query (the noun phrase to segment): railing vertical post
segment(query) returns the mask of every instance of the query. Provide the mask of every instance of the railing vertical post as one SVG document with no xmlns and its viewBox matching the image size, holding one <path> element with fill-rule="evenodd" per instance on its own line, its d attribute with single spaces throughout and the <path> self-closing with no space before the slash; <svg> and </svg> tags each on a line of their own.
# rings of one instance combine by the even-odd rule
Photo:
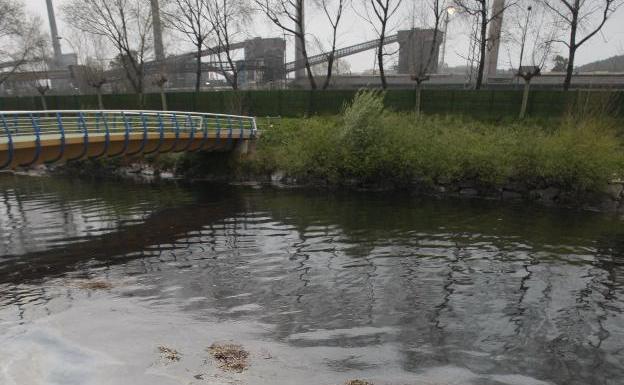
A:
<svg viewBox="0 0 624 385">
<path fill-rule="evenodd" d="M 185 147 L 182 151 L 188 151 L 190 148 L 194 139 L 195 130 L 195 126 L 194 125 L 190 114 L 187 114 L 187 121 L 190 126 L 190 130 L 189 139 Z"/>
<path fill-rule="evenodd" d="M 84 157 L 88 154 L 89 142 L 89 136 L 84 114 L 83 112 L 79 112 L 78 119 L 79 127 L 81 127 L 83 131 L 83 150 L 81 154 L 71 159 L 67 160 L 70 161 L 78 160 Z"/>
<path fill-rule="evenodd" d="M 172 120 L 174 124 L 175 137 L 174 144 L 166 151 L 164 152 L 170 152 L 174 151 L 177 146 L 179 139 L 180 133 L 180 129 L 179 124 L 176 113 L 172 113 Z"/>
<path fill-rule="evenodd" d="M 141 145 L 140 145 L 139 149 L 131 153 L 127 153 L 126 155 L 130 156 L 138 154 L 143 152 L 147 143 L 148 138 L 147 125 L 146 119 L 144 113 L 140 111 L 140 117 L 141 119 L 143 132 Z"/>
<path fill-rule="evenodd" d="M 39 159 L 41 152 L 41 148 L 40 127 L 38 121 L 32 113 L 29 114 L 31 122 L 33 127 L 35 136 L 35 154 L 32 160 L 25 164 L 21 164 L 19 166 L 28 167 L 36 163 Z"/>
<path fill-rule="evenodd" d="M 0 119 L 1 119 L 4 131 L 7 136 L 8 141 L 7 142 L 8 149 L 7 158 L 5 162 L 5 163 L 0 166 L 0 169 L 6 168 L 6 167 L 10 166 L 13 160 L 14 152 L 14 148 L 12 136 L 6 120 L 5 114 L 0 114 Z"/>
<path fill-rule="evenodd" d="M 240 139 L 244 139 L 244 126 L 243 119 L 244 118 L 240 117 L 237 119 L 239 120 L 240 132 L 239 137 Z"/>
<path fill-rule="evenodd" d="M 158 124 L 158 128 L 159 136 L 158 144 L 156 148 L 148 152 L 144 152 L 145 155 L 156 153 L 160 152 L 160 149 L 164 140 L 164 123 L 162 117 L 160 113 L 157 113 L 156 116 Z"/>
<path fill-rule="evenodd" d="M 227 119 L 228 131 L 228 135 L 227 139 L 228 141 L 228 145 L 231 143 L 233 134 L 232 123 L 231 115 L 230 117 L 229 115 Z"/>
<path fill-rule="evenodd" d="M 110 130 L 107 119 L 103 112 L 101 111 L 100 110 L 96 116 L 98 117 L 98 121 L 99 123 L 101 117 L 104 127 L 105 131 L 104 144 L 102 151 L 98 154 L 93 156 L 92 159 L 95 159 L 105 155 L 108 151 L 110 143 Z"/>
<path fill-rule="evenodd" d="M 112 157 L 118 156 L 126 153 L 129 145 L 130 135 L 130 128 L 131 130 L 130 124 L 127 119 L 125 112 L 121 112 L 122 117 L 124 124 L 125 129 L 123 130 L 125 131 L 124 138 L 124 143 L 122 149 L 118 153 L 110 155 Z M 117 115 L 113 115 L 115 116 L 114 123 L 115 125 L 117 118 L 116 120 Z"/>
<path fill-rule="evenodd" d="M 62 120 L 61 112 L 57 112 L 56 115 L 57 126 L 58 126 L 60 137 L 60 142 L 59 146 L 60 146 L 59 152 L 56 158 L 52 160 L 46 161 L 47 164 L 51 164 L 57 162 L 62 159 L 65 149 L 65 132 Z"/>
<path fill-rule="evenodd" d="M 205 116 L 202 116 L 202 122 L 201 120 L 203 135 L 202 143 L 198 149 L 199 151 L 203 150 L 208 138 L 208 126 L 207 119 L 209 119 Z"/>
</svg>

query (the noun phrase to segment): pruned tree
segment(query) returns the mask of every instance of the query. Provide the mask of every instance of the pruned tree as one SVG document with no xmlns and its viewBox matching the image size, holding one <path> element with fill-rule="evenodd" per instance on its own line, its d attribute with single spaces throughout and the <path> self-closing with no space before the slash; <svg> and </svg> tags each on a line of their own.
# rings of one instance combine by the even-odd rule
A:
<svg viewBox="0 0 624 385">
<path fill-rule="evenodd" d="M 86 83 L 96 91 L 97 98 L 98 102 L 98 107 L 100 110 L 104 110 L 104 106 L 102 94 L 102 88 L 108 81 L 106 74 L 106 69 L 105 65 L 103 61 L 92 58 L 88 58 L 84 65 L 83 75 Z"/>
<path fill-rule="evenodd" d="M 40 30 L 41 20 L 26 14 L 23 3 L 15 0 L 0 0 L 0 84 L 4 83 L 10 76 L 21 68 L 31 60 L 36 58 L 37 50 L 41 45 L 44 38 Z"/>
<path fill-rule="evenodd" d="M 139 105 L 143 105 L 143 96 L 145 85 L 145 64 L 148 54 L 152 47 L 152 21 L 150 4 L 145 0 L 69 0 L 62 8 L 65 21 L 75 28 L 86 33 L 104 37 L 114 48 L 117 53 L 118 61 L 130 85 L 139 98 Z"/>
<path fill-rule="evenodd" d="M 209 52 L 217 59 L 221 74 L 233 90 L 238 89 L 239 77 L 239 71 L 233 53 L 233 45 L 237 40 L 241 39 L 245 25 L 251 21 L 253 10 L 248 1 L 244 0 L 206 0 L 210 2 L 210 11 L 208 14 L 208 20 L 213 31 L 214 39 L 216 43 L 216 47 L 208 47 Z"/>
<path fill-rule="evenodd" d="M 568 59 L 560 55 L 556 55 L 553 59 L 553 66 L 552 71 L 555 72 L 564 72 L 567 70 L 568 64 Z"/>
<path fill-rule="evenodd" d="M 202 51 L 213 29 L 210 22 L 210 8 L 214 0 L 169 0 L 169 6 L 165 8 L 164 17 L 166 21 L 166 25 L 184 35 L 187 39 L 193 45 L 195 53 L 195 92 L 199 93 L 201 85 L 202 69 Z"/>
<path fill-rule="evenodd" d="M 514 70 L 516 76 L 524 81 L 524 90 L 519 117 L 522 119 L 526 116 L 531 82 L 536 76 L 540 76 L 548 59 L 552 54 L 553 43 L 556 39 L 557 30 L 540 5 L 531 0 L 525 0 L 519 2 L 516 6 L 510 9 L 511 13 L 510 22 L 506 31 L 507 39 L 507 48 L 509 52 L 509 64 Z M 514 59 L 512 52 L 519 52 L 519 56 Z"/>
<path fill-rule="evenodd" d="M 422 24 L 430 26 L 432 30 L 431 36 L 431 40 L 424 38 L 416 39 L 412 39 L 418 46 L 411 50 L 415 56 L 411 58 L 411 77 L 416 83 L 415 114 L 419 117 L 421 109 L 422 83 L 429 80 L 431 72 L 435 68 L 438 55 L 436 51 L 440 49 L 438 42 L 441 36 L 440 26 L 443 16 L 447 11 L 448 5 L 446 0 L 422 0 L 420 3 L 420 13 L 423 17 Z M 414 31 L 416 9 L 412 9 L 412 31 Z M 426 52 L 426 56 L 421 54 Z M 431 45 L 427 46 L 428 42 Z"/>
<path fill-rule="evenodd" d="M 488 27 L 496 20 L 500 18 L 507 8 L 515 4 L 518 0 L 508 0 L 501 9 L 493 10 L 492 6 L 495 0 L 453 0 L 461 13 L 466 16 L 472 17 L 475 24 L 475 35 L 478 50 L 477 51 L 478 59 L 475 89 L 479 89 L 483 86 L 486 61 L 486 55 L 488 43 L 492 43 L 488 37 Z"/>
<path fill-rule="evenodd" d="M 285 32 L 292 34 L 299 44 L 300 48 L 300 52 L 307 75 L 311 89 L 317 89 L 317 85 L 310 63 L 308 55 L 305 32 L 304 7 L 304 0 L 253 0 L 261 12 L 265 14 L 270 21 Z M 296 63 L 297 67 L 302 63 Z"/>
<path fill-rule="evenodd" d="M 154 76 L 152 80 L 152 84 L 158 88 L 161 100 L 161 105 L 162 111 L 167 111 L 168 107 L 165 90 L 165 85 L 168 81 L 167 75 L 163 72 L 161 72 Z"/>
<path fill-rule="evenodd" d="M 42 110 L 48 110 L 47 103 L 45 96 L 51 89 L 49 74 L 50 64 L 53 63 L 52 56 L 49 51 L 48 42 L 41 40 L 35 49 L 35 53 L 37 58 L 30 61 L 25 68 L 30 72 L 28 75 L 30 77 L 29 84 L 37 93 L 40 99 Z"/>
<path fill-rule="evenodd" d="M 542 0 L 545 5 L 555 16 L 558 20 L 569 33 L 569 37 L 567 41 L 561 40 L 557 40 L 568 48 L 568 60 L 566 68 L 566 74 L 563 86 L 564 90 L 569 90 L 573 74 L 576 54 L 578 49 L 596 35 L 604 26 L 613 13 L 623 4 L 623 0 Z"/>
<path fill-rule="evenodd" d="M 102 94 L 104 85 L 110 81 L 107 71 L 108 67 L 107 62 L 107 58 L 109 50 L 105 41 L 101 36 L 81 33 L 77 31 L 73 31 L 71 38 L 59 37 L 70 45 L 77 57 L 78 65 L 70 67 L 73 76 L 78 82 L 78 87 L 88 92 L 95 90 L 99 109 L 103 111 L 104 107 Z"/>
<path fill-rule="evenodd" d="M 381 84 L 383 89 L 387 89 L 387 83 L 384 65 L 386 39 L 392 28 L 391 24 L 391 19 L 397 12 L 403 0 L 361 0 L 363 3 L 365 14 L 363 18 L 372 25 L 378 37 L 378 44 L 376 53 L 380 76 Z"/>
<path fill-rule="evenodd" d="M 327 54 L 327 62 L 325 80 L 322 89 L 324 90 L 328 88 L 331 83 L 331 79 L 334 71 L 334 64 L 336 60 L 335 54 L 336 50 L 338 31 L 345 9 L 349 4 L 351 0 L 316 0 L 317 4 L 322 10 L 328 21 L 331 27 L 331 47 Z"/>
</svg>

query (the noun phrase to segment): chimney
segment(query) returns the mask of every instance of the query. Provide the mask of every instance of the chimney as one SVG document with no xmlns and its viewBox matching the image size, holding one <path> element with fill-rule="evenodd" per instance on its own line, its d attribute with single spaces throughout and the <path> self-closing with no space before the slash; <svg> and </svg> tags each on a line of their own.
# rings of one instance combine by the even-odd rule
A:
<svg viewBox="0 0 624 385">
<path fill-rule="evenodd" d="M 161 61 L 165 59 L 164 49 L 162 35 L 162 26 L 161 22 L 159 4 L 158 0 L 150 0 L 151 4 L 152 19 L 154 40 L 154 47 L 155 57 L 157 61 Z"/>
<path fill-rule="evenodd" d="M 54 54 L 54 64 L 59 67 L 62 63 L 62 52 L 60 42 L 58 36 L 58 32 L 52 0 L 46 0 L 49 22 L 50 26 L 52 43 Z"/>
<path fill-rule="evenodd" d="M 488 39 L 486 55 L 485 77 L 484 78 L 485 82 L 487 82 L 488 77 L 496 75 L 500 44 L 503 22 L 503 15 L 505 8 L 505 0 L 494 0 L 491 13 L 492 19 L 489 24 Z"/>
</svg>

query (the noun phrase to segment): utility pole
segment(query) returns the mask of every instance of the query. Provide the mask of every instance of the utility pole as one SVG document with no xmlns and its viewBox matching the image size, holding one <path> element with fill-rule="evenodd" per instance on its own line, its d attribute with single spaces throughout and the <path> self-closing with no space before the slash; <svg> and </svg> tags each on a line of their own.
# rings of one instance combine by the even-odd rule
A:
<svg viewBox="0 0 624 385">
<path fill-rule="evenodd" d="M 505 0 L 494 0 L 492 8 L 492 21 L 490 22 L 488 34 L 487 54 L 484 80 L 487 82 L 488 77 L 496 74 L 497 68 L 500 44 L 503 22 L 503 15 L 505 8 Z"/>
<path fill-rule="evenodd" d="M 297 0 L 297 9 L 296 9 L 298 21 L 296 25 L 296 33 L 303 37 L 300 40 L 298 36 L 295 36 L 295 60 L 298 66 L 301 66 L 295 72 L 295 79 L 301 79 L 306 77 L 306 68 L 302 65 L 304 60 L 303 51 L 303 41 L 305 38 L 305 13 L 304 9 L 305 5 L 305 0 Z"/>
<path fill-rule="evenodd" d="M 56 67 L 60 67 L 62 63 L 62 51 L 58 33 L 53 5 L 52 0 L 46 0 L 47 9 L 50 27 L 51 33 L 52 44 L 54 53 L 54 64 Z"/>
<path fill-rule="evenodd" d="M 155 57 L 157 61 L 163 61 L 165 58 L 165 56 L 162 35 L 162 25 L 160 15 L 159 0 L 150 0 L 151 5 L 152 19 L 153 30 L 154 38 L 154 47 Z"/>
</svg>

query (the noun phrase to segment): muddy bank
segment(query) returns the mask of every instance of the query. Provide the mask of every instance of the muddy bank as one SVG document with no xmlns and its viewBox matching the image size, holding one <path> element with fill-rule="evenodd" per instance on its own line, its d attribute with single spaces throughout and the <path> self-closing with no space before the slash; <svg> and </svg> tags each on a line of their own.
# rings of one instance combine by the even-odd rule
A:
<svg viewBox="0 0 624 385">
<path fill-rule="evenodd" d="M 217 172 L 189 173 L 174 166 L 165 168 L 157 162 L 130 162 L 113 165 L 89 160 L 86 165 L 41 166 L 35 169 L 14 171 L 17 173 L 30 176 L 48 176 L 52 175 L 93 179 L 127 180 L 146 183 L 175 180 L 191 183 L 196 182 L 209 182 L 247 186 L 256 188 L 269 187 L 276 188 L 295 189 L 362 191 L 383 193 L 390 192 L 407 192 L 417 195 L 427 196 L 481 199 L 507 201 L 522 201 L 535 204 L 620 214 L 624 214 L 624 180 L 615 179 L 598 191 L 572 191 L 544 183 L 538 185 L 521 181 L 510 181 L 499 186 L 484 185 L 472 180 L 453 181 L 449 180 L 415 180 L 399 182 L 385 181 L 374 182 L 351 179 L 335 182 L 319 179 L 303 179 L 290 176 L 283 172 L 275 172 L 271 174 L 255 173 L 245 169 L 235 162 L 232 166 L 223 167 Z"/>
</svg>

